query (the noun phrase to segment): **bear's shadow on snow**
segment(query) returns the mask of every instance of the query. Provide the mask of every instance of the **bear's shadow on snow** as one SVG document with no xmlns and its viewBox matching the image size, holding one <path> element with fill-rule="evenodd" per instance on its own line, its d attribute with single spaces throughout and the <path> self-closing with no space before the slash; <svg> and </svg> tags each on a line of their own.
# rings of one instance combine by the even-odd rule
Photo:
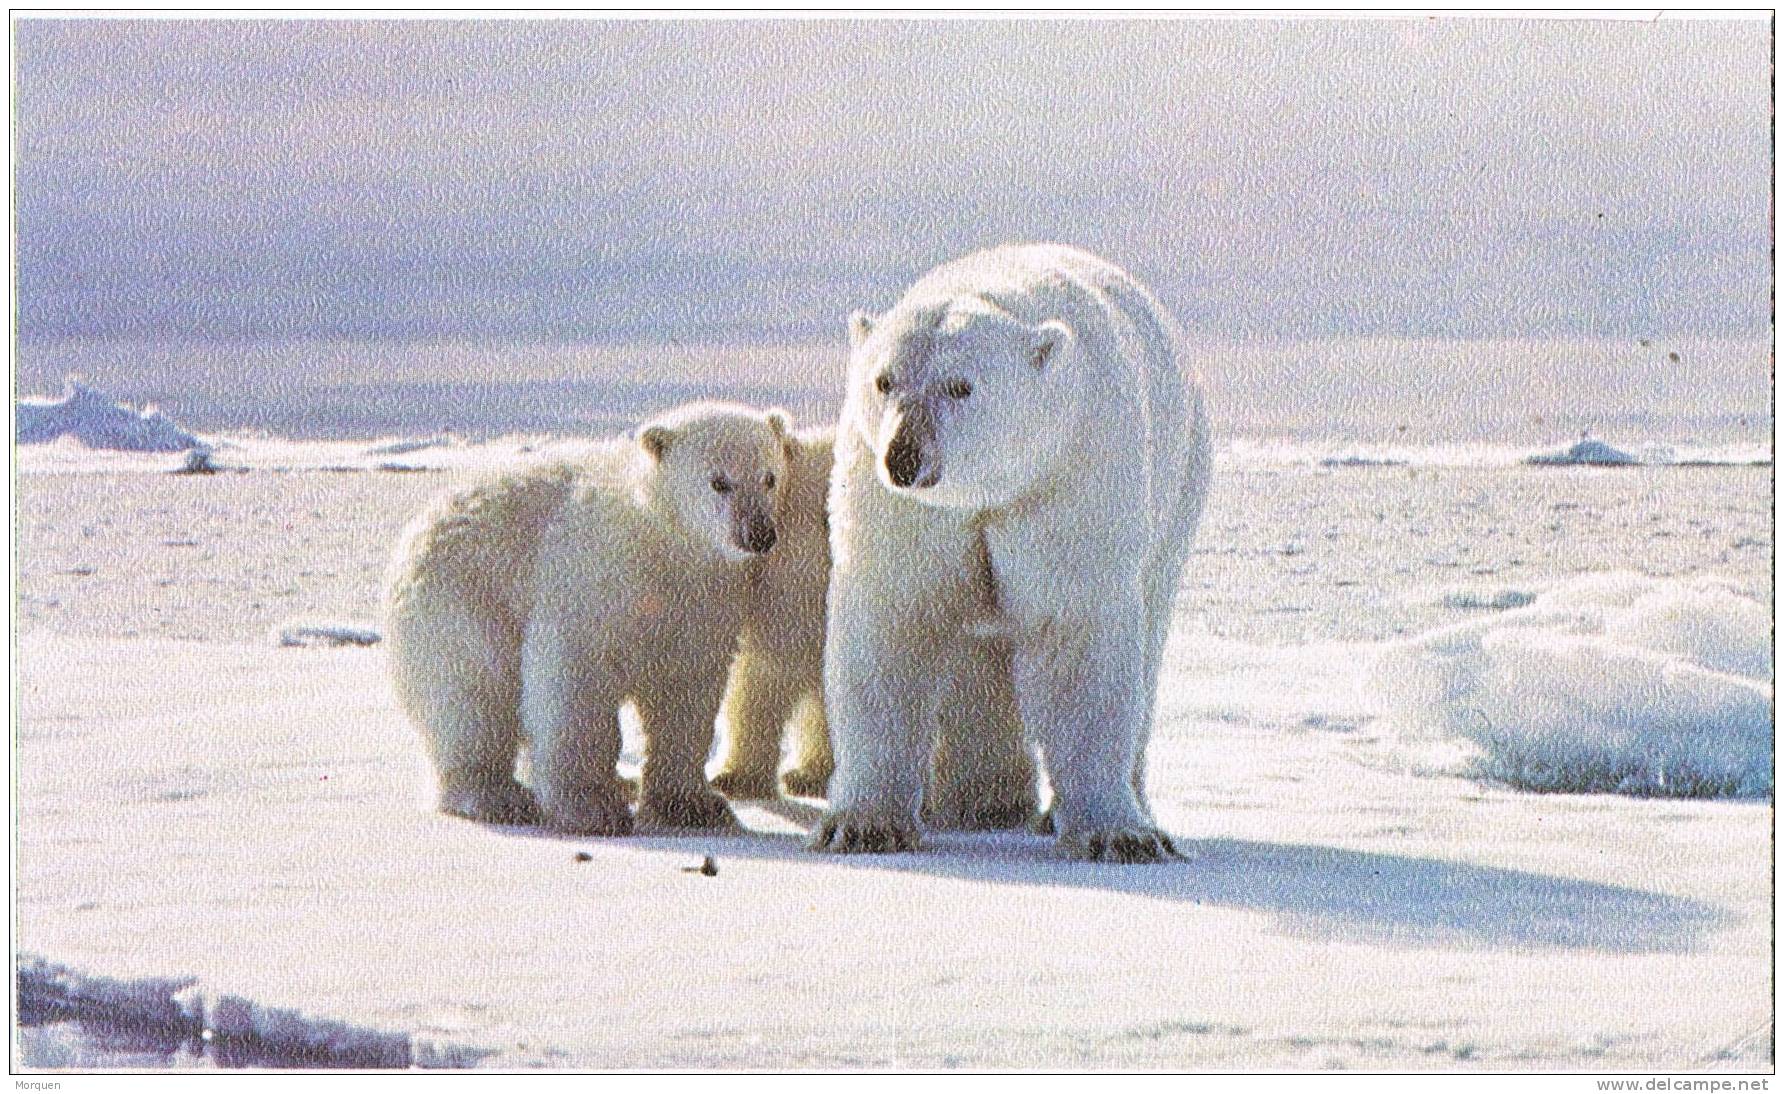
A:
<svg viewBox="0 0 1784 1094">
<path fill-rule="evenodd" d="M 645 834 L 622 841 L 641 848 L 684 851 L 694 863 L 711 854 L 722 870 L 725 859 L 801 862 L 816 868 L 868 869 L 943 877 L 1000 885 L 1096 889 L 1202 906 L 1276 914 L 1282 931 L 1297 937 L 1396 945 L 1522 949 L 1579 949 L 1630 953 L 1676 953 L 1694 951 L 1707 933 L 1731 925 L 1737 917 L 1709 903 L 1633 888 L 1469 863 L 1313 845 L 1231 839 L 1177 840 L 1188 861 L 1154 865 L 1117 865 L 1063 860 L 1052 838 L 1019 833 L 928 833 L 919 852 L 865 855 L 806 852 L 802 836 L 748 831 L 741 834 Z M 817 810 L 794 802 L 754 803 L 794 823 L 809 825 Z"/>
</svg>

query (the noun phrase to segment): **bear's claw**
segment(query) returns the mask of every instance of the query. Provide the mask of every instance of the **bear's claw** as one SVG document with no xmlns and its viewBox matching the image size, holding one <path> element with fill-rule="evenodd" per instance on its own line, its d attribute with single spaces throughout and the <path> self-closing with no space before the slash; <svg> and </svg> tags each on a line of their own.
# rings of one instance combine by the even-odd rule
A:
<svg viewBox="0 0 1784 1094">
<path fill-rule="evenodd" d="M 807 849 L 845 853 L 888 853 L 917 850 L 919 842 L 916 826 L 909 821 L 837 811 L 823 815 L 807 843 Z"/>
<path fill-rule="evenodd" d="M 1188 857 L 1178 851 L 1169 835 L 1158 829 L 1095 829 L 1061 835 L 1060 844 L 1069 858 L 1086 861 L 1103 861 L 1122 864 L 1154 863 L 1184 860 Z"/>
<path fill-rule="evenodd" d="M 656 828 L 708 829 L 738 828 L 738 821 L 724 797 L 705 788 L 644 791 L 639 808 L 640 825 Z"/>
</svg>

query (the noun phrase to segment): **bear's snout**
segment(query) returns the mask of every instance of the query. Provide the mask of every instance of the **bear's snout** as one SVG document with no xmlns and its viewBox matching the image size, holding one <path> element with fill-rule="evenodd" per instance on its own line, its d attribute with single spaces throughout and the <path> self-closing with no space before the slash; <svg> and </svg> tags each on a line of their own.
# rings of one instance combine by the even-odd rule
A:
<svg viewBox="0 0 1784 1094">
<path fill-rule="evenodd" d="M 894 485 L 901 488 L 910 487 L 916 480 L 921 468 L 921 451 L 919 445 L 908 430 L 901 428 L 894 437 L 886 452 L 885 463 L 889 478 Z"/>
<path fill-rule="evenodd" d="M 753 553 L 762 554 L 771 550 L 777 541 L 777 533 L 771 521 L 763 518 L 758 518 L 750 521 L 740 544 L 744 549 Z"/>
</svg>

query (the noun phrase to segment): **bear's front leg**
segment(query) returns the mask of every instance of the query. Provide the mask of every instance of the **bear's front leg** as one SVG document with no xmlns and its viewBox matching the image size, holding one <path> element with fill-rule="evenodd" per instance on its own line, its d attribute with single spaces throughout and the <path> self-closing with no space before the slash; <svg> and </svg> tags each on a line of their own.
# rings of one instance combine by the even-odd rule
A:
<svg viewBox="0 0 1784 1094">
<path fill-rule="evenodd" d="M 888 852 L 914 849 L 918 842 L 918 817 L 933 739 L 930 729 L 935 681 L 925 656 L 935 645 L 920 633 L 909 607 L 874 596 L 842 575 L 841 583 L 833 579 L 825 657 L 825 701 L 836 767 L 830 781 L 830 808 L 822 815 L 807 844 L 811 849 L 845 852 Z"/>
<path fill-rule="evenodd" d="M 544 614 L 529 623 L 522 650 L 521 722 L 531 750 L 531 781 L 546 826 L 572 834 L 610 836 L 627 835 L 633 828 L 626 789 L 615 773 L 622 740 L 617 711 L 622 696 L 612 688 L 613 673 L 604 671 L 600 656 L 591 656 L 558 619 Z"/>
<path fill-rule="evenodd" d="M 719 654 L 652 675 L 648 669 L 635 697 L 645 745 L 638 814 L 639 825 L 654 828 L 734 829 L 739 825 L 726 799 L 707 783 L 704 768 L 714 740 L 716 720 L 724 693 L 729 648 L 721 645 Z"/>
<path fill-rule="evenodd" d="M 1061 845 L 1071 858 L 1127 863 L 1156 862 L 1179 856 L 1169 836 L 1156 827 L 1137 797 L 1132 776 L 1145 730 L 1145 617 L 1137 595 L 1131 604 L 1118 600 L 1088 618 L 1071 613 L 1026 632 L 1017 645 L 1014 662 L 1015 687 L 1025 723 L 1041 745 L 1054 795 L 1051 816 Z"/>
</svg>

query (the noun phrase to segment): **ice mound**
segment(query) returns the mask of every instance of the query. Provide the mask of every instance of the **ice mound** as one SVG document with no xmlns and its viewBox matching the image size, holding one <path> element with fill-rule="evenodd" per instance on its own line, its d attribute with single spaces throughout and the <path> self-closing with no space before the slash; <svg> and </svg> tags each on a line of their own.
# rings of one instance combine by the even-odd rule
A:
<svg viewBox="0 0 1784 1094">
<path fill-rule="evenodd" d="M 1588 435 L 1566 448 L 1527 455 L 1522 462 L 1528 465 L 1545 466 L 1632 466 L 1661 467 L 1722 467 L 1771 466 L 1774 458 L 1768 445 L 1753 443 L 1732 443 L 1716 445 L 1679 445 L 1649 442 L 1627 447 L 1618 447 Z"/>
<path fill-rule="evenodd" d="M 293 620 L 274 628 L 271 636 L 277 645 L 285 647 L 319 647 L 372 646 L 382 641 L 382 635 L 376 627 L 366 624 L 320 620 Z"/>
<path fill-rule="evenodd" d="M 138 411 L 71 377 L 60 400 L 25 399 L 15 406 L 17 444 L 43 444 L 69 436 L 91 449 L 144 452 L 171 452 L 203 447 L 203 442 L 150 407 Z"/>
<path fill-rule="evenodd" d="M 399 438 L 371 443 L 364 451 L 369 455 L 379 456 L 390 455 L 404 455 L 416 452 L 445 448 L 463 447 L 464 442 L 455 436 L 450 434 L 424 437 Z"/>
<path fill-rule="evenodd" d="M 1498 588 L 1476 587 L 1464 587 L 1450 590 L 1442 595 L 1436 602 L 1445 607 L 1466 610 L 1502 611 L 1524 607 L 1534 602 L 1538 594 L 1528 589 L 1510 587 Z"/>
<path fill-rule="evenodd" d="M 1383 647 L 1367 674 L 1366 687 L 1378 700 L 1385 723 L 1408 745 L 1463 744 L 1462 770 L 1533 790 L 1676 796 L 1766 796 L 1773 790 L 1773 641 L 1768 607 L 1715 577 L 1681 581 L 1612 573 L 1577 578 L 1543 591 L 1527 606 L 1436 630 Z"/>
<path fill-rule="evenodd" d="M 1532 465 L 1631 466 L 1643 462 L 1639 457 L 1595 438 L 1585 437 L 1562 450 L 1534 454 L 1527 457 L 1524 462 Z"/>
</svg>

